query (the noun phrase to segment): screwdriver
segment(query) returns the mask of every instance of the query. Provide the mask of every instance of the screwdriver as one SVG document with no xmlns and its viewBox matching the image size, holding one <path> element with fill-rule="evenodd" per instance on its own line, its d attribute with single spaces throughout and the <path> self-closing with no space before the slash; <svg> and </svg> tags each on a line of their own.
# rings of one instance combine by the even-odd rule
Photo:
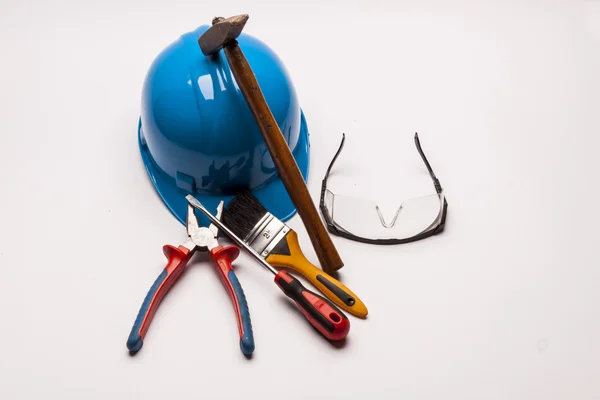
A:
<svg viewBox="0 0 600 400">
<path fill-rule="evenodd" d="M 266 261 L 251 247 L 244 242 L 219 220 L 212 215 L 196 198 L 191 195 L 187 195 L 186 198 L 189 203 L 203 213 L 223 232 L 239 245 L 249 252 L 264 267 L 275 275 L 274 281 L 277 285 L 284 293 L 288 297 L 294 301 L 311 325 L 319 331 L 323 336 L 332 341 L 338 341 L 344 339 L 348 334 L 350 327 L 350 323 L 346 315 L 327 299 L 305 288 L 300 281 L 284 270 L 278 271 L 274 268 Z"/>
</svg>

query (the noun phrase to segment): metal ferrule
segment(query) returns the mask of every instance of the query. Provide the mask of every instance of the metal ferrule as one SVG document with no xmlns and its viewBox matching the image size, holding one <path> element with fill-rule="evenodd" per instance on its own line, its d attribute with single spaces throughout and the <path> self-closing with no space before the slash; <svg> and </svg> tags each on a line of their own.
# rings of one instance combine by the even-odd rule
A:
<svg viewBox="0 0 600 400">
<path fill-rule="evenodd" d="M 245 242 L 250 243 L 255 239 L 258 235 L 274 217 L 271 213 L 266 213 L 258 222 L 254 227 L 246 236 L 244 239 Z"/>
<path fill-rule="evenodd" d="M 284 226 L 282 230 L 277 234 L 275 236 L 271 241 L 267 247 L 260 253 L 259 253 L 261 256 L 266 258 L 271 252 L 274 248 L 281 240 L 285 240 L 285 237 L 290 230 L 288 226 L 284 224 Z"/>
<path fill-rule="evenodd" d="M 266 218 L 261 219 L 259 222 L 248 236 L 248 239 L 245 240 L 248 244 L 251 247 L 259 254 L 264 257 L 269 254 L 263 254 L 272 242 L 276 244 L 275 239 L 279 237 L 280 232 L 288 227 L 284 223 L 277 219 L 272 214 L 268 213 Z"/>
</svg>

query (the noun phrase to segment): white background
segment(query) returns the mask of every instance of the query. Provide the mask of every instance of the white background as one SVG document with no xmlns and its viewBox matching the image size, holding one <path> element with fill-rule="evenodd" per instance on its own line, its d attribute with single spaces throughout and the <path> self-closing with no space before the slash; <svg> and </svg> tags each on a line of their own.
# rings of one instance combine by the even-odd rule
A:
<svg viewBox="0 0 600 400">
<path fill-rule="evenodd" d="M 600 279 L 598 239 L 600 120 L 600 3 L 575 1 L 448 2 L 420 1 L 250 2 L 202 1 L 0 1 L 0 398 L 5 399 L 338 399 L 600 399 Z M 404 198 L 434 192 L 412 140 L 415 130 L 447 194 L 449 210 L 445 233 L 414 244 L 380 247 L 333 238 L 345 262 L 340 278 L 362 298 L 371 311 L 366 321 L 351 317 L 352 328 L 345 347 L 338 350 L 320 338 L 290 306 L 269 277 L 246 253 L 237 260 L 237 273 L 248 296 L 256 342 L 255 356 L 250 361 L 241 356 L 231 304 L 211 265 L 199 255 L 159 308 L 141 351 L 131 358 L 124 344 L 145 294 L 164 265 L 161 245 L 182 243 L 186 231 L 165 208 L 148 179 L 138 151 L 136 132 L 144 76 L 154 57 L 180 35 L 220 15 L 251 14 L 245 32 L 264 40 L 284 61 L 292 77 L 311 132 L 310 191 L 316 201 L 323 174 L 345 131 L 348 143 L 331 181 L 332 190 L 371 197 L 390 207 Z M 317 261 L 298 215 L 287 223 L 297 231 L 308 258 Z"/>
</svg>

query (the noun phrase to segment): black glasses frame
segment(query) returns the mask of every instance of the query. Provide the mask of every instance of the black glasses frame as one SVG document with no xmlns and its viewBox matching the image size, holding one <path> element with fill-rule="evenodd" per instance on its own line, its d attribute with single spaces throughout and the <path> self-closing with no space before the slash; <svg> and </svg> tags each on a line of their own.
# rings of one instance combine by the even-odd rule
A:
<svg viewBox="0 0 600 400">
<path fill-rule="evenodd" d="M 325 194 L 327 190 L 327 182 L 332 168 L 340 153 L 344 146 L 345 140 L 345 134 L 343 134 L 342 140 L 340 146 L 330 164 L 323 179 L 321 189 L 320 204 L 319 208 L 324 219 L 329 232 L 342 237 L 359 242 L 371 244 L 388 245 L 408 243 L 420 240 L 440 233 L 444 230 L 447 212 L 448 204 L 444 195 L 444 202 L 442 210 L 442 215 L 437 225 L 433 228 L 412 237 L 403 239 L 373 239 L 357 236 L 337 226 L 329 215 L 325 203 Z M 442 187 L 423 151 L 417 133 L 415 133 L 414 139 L 416 147 L 432 179 L 436 191 L 438 195 L 442 193 Z"/>
</svg>

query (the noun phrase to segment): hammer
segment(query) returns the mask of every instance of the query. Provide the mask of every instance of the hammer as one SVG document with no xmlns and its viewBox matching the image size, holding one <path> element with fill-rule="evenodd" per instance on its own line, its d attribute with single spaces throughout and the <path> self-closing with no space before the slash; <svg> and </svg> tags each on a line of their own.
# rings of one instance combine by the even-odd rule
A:
<svg viewBox="0 0 600 400">
<path fill-rule="evenodd" d="M 297 164 L 273 115 L 266 101 L 255 76 L 236 40 L 241 33 L 249 17 L 246 13 L 228 18 L 214 17 L 211 26 L 198 40 L 202 53 L 207 56 L 215 54 L 223 48 L 230 68 L 247 103 L 257 123 L 278 173 L 303 222 L 324 272 L 331 273 L 343 267 L 343 263 L 318 214 Z"/>
</svg>

